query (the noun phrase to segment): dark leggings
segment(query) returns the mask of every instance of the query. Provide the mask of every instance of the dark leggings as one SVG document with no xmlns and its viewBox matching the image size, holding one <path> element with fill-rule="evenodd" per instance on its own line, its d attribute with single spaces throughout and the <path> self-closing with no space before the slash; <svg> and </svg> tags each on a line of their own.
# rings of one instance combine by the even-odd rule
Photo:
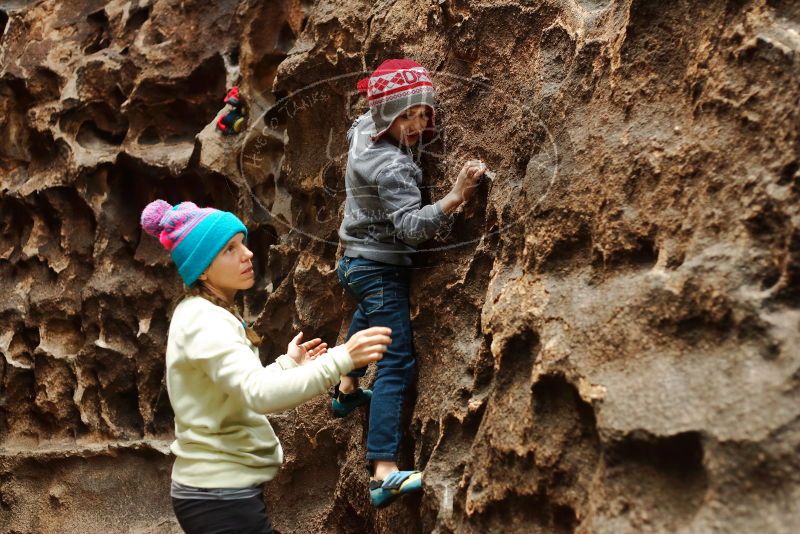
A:
<svg viewBox="0 0 800 534">
<path fill-rule="evenodd" d="M 252 498 L 228 500 L 190 499 L 172 499 L 174 511 L 180 525 L 186 534 L 273 534 L 272 524 L 267 514 L 262 495 Z"/>
</svg>

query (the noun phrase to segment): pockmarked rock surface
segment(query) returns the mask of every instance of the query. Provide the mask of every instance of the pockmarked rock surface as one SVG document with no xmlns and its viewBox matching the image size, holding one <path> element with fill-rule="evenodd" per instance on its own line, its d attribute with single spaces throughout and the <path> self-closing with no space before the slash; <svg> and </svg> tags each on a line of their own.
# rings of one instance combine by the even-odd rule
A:
<svg viewBox="0 0 800 534">
<path fill-rule="evenodd" d="M 257 263 L 257 285 L 242 298 L 246 315 L 266 338 L 264 363 L 279 355 L 298 329 L 340 343 L 352 308 L 334 276 L 348 125 L 367 105 L 355 90 L 355 82 L 387 57 L 409 56 L 430 68 L 439 93 L 438 138 L 420 151 L 429 200 L 444 195 L 465 158 L 481 157 L 495 172 L 452 225 L 416 256 L 411 308 L 420 376 L 409 415 L 402 463 L 426 470 L 424 493 L 377 512 L 369 507 L 365 488 L 363 415 L 332 421 L 324 397 L 271 419 L 286 449 L 286 465 L 265 492 L 269 510 L 280 532 L 577 532 L 798 532 L 800 521 L 800 7 L 788 0 L 675 0 L 479 0 L 226 0 L 0 1 L 0 466 L 0 532 L 178 532 L 168 495 L 172 417 L 163 381 L 163 355 L 171 307 L 183 290 L 165 252 L 138 228 L 139 211 L 152 199 L 191 200 L 234 211 L 248 223 Z M 224 138 L 213 127 L 227 89 L 237 83 L 249 107 L 246 132 Z"/>
</svg>

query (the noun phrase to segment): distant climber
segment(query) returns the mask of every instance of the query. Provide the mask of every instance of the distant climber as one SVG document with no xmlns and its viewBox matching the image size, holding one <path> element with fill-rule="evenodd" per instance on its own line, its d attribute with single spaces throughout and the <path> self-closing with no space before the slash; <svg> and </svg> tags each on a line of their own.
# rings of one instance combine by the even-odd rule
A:
<svg viewBox="0 0 800 534">
<path fill-rule="evenodd" d="M 369 326 L 384 326 L 392 328 L 392 341 L 378 367 L 372 390 L 359 388 L 358 380 L 365 375 L 365 366 L 342 376 L 331 401 L 334 416 L 342 418 L 360 406 L 371 404 L 366 456 L 372 467 L 372 476 L 368 486 L 372 504 L 377 507 L 386 506 L 402 494 L 422 490 L 422 473 L 418 471 L 400 471 L 396 462 L 402 434 L 401 415 L 405 398 L 414 385 L 415 369 L 409 308 L 410 257 L 418 245 L 452 223 L 452 213 L 473 195 L 486 166 L 479 162 L 467 162 L 460 170 L 450 192 L 433 204 L 422 206 L 420 189 L 423 179 L 422 172 L 408 151 L 422 139 L 434 132 L 434 88 L 428 71 L 418 63 L 404 58 L 384 61 L 369 77 L 358 82 L 358 90 L 367 97 L 370 110 L 355 120 L 347 134 L 350 146 L 345 175 L 346 197 L 343 221 L 338 232 L 345 252 L 337 266 L 338 280 L 358 303 L 349 328 L 348 337 Z"/>
<path fill-rule="evenodd" d="M 233 86 L 226 95 L 224 102 L 230 108 L 228 112 L 220 117 L 217 122 L 217 127 L 224 135 L 234 135 L 240 132 L 245 122 L 246 113 L 243 101 L 240 99 L 238 86 Z"/>
<path fill-rule="evenodd" d="M 170 448 L 176 458 L 172 471 L 171 496 L 176 517 L 186 534 L 206 534 L 224 532 L 273 533 L 263 499 L 263 484 L 274 477 L 283 461 L 283 449 L 265 414 L 291 409 L 332 387 L 340 374 L 380 359 L 391 339 L 389 328 L 369 328 L 329 351 L 319 338 L 302 343 L 302 331 L 289 344 L 286 353 L 264 368 L 256 349 L 262 339 L 244 322 L 233 301 L 237 292 L 254 286 L 253 253 L 246 247 L 247 228 L 234 214 L 185 202 L 172 206 L 161 199 L 147 205 L 141 215 L 141 227 L 157 238 L 169 252 L 188 290 L 175 309 L 170 322 L 166 353 L 166 384 L 175 419 L 175 439 Z"/>
</svg>

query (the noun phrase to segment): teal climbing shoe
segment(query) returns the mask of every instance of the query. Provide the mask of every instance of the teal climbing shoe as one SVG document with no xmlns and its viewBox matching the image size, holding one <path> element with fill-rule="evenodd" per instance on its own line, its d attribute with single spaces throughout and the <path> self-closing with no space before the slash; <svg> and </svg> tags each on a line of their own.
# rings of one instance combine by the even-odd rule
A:
<svg viewBox="0 0 800 534">
<path fill-rule="evenodd" d="M 370 403 L 372 395 L 372 390 L 357 388 L 352 394 L 346 394 L 339 392 L 337 387 L 335 394 L 331 401 L 333 416 L 339 418 L 344 417 L 357 408 Z"/>
<path fill-rule="evenodd" d="M 390 474 L 387 478 L 382 481 L 378 480 L 371 480 L 369 484 L 369 491 L 372 504 L 377 508 L 381 508 L 387 506 L 401 495 L 422 490 L 422 479 L 423 473 L 419 471 L 397 471 Z"/>
</svg>

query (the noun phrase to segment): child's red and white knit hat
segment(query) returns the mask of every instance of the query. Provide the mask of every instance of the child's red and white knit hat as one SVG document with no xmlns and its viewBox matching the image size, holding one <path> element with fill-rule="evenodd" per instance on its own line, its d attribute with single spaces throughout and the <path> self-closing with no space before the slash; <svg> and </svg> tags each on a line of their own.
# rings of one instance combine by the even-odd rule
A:
<svg viewBox="0 0 800 534">
<path fill-rule="evenodd" d="M 433 84 L 427 70 L 421 65 L 411 60 L 405 59 L 391 59 L 383 62 L 370 76 L 359 81 L 357 87 L 359 92 L 367 96 L 373 120 L 376 126 L 377 133 L 372 137 L 377 140 L 388 130 L 395 119 L 409 108 L 419 105 L 427 105 L 431 111 L 428 127 L 431 133 L 435 124 L 434 117 L 435 94 Z"/>
</svg>

